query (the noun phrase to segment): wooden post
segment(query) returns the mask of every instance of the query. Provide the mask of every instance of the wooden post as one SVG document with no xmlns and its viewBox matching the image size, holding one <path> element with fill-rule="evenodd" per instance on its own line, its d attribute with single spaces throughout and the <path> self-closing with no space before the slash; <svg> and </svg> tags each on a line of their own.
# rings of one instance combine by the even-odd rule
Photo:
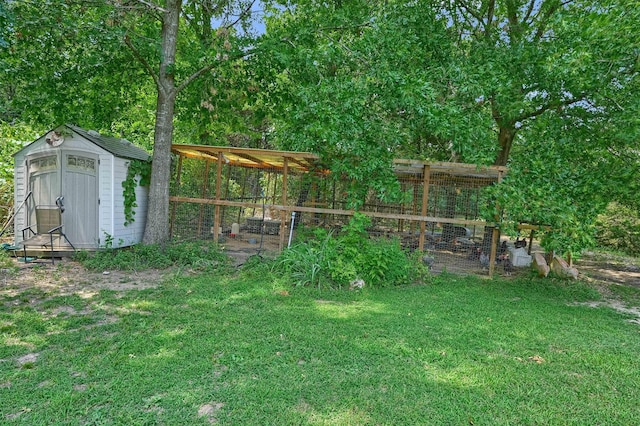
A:
<svg viewBox="0 0 640 426">
<path fill-rule="evenodd" d="M 404 230 L 404 220 L 399 218 L 398 223 L 398 232 L 402 233 Z M 405 193 L 407 189 L 407 185 L 405 181 L 401 181 L 401 190 L 403 194 Z M 405 201 L 402 201 L 402 203 L 400 206 L 400 213 L 401 215 L 405 213 L 406 209 L 405 205 Z"/>
<path fill-rule="evenodd" d="M 412 181 L 413 183 L 413 188 L 412 213 L 413 215 L 417 215 L 417 208 L 418 188 L 419 188 L 417 179 L 416 181 Z M 412 221 L 410 227 L 410 232 L 411 230 L 412 234 L 416 227 L 414 221 Z"/>
<path fill-rule="evenodd" d="M 216 185 L 216 200 L 220 201 L 221 191 L 221 179 L 223 159 L 223 153 L 218 151 L 217 158 L 217 162 Z M 218 242 L 219 235 L 220 219 L 220 205 L 216 204 L 215 208 L 213 237 L 215 242 Z"/>
<path fill-rule="evenodd" d="M 202 198 L 205 200 L 208 189 L 208 183 L 210 168 L 210 161 L 207 160 L 206 162 L 204 179 L 203 181 Z M 199 238 L 202 234 L 202 225 L 204 213 L 204 205 L 201 205 L 199 210 L 198 231 L 197 230 Z"/>
<path fill-rule="evenodd" d="M 229 189 L 229 184 L 230 180 L 231 168 L 229 165 L 227 168 L 227 172 L 225 182 L 224 199 L 228 201 Z M 224 223 L 224 218 L 226 210 L 226 206 L 223 206 L 222 211 L 221 218 L 221 222 Z"/>
<path fill-rule="evenodd" d="M 240 201 L 242 202 L 246 201 L 244 200 L 246 188 L 248 168 L 243 169 L 243 180 L 240 197 Z M 238 211 L 237 219 L 237 223 L 240 223 L 243 210 L 241 206 Z"/>
<path fill-rule="evenodd" d="M 178 159 L 177 173 L 176 182 L 176 190 L 179 194 L 180 185 L 181 181 L 181 176 L 183 156 L 181 154 Z M 177 206 L 177 202 L 174 202 L 172 206 L 169 235 L 171 239 L 173 236 L 173 228 L 175 220 L 176 210 Z"/>
<path fill-rule="evenodd" d="M 421 213 L 422 217 L 427 215 L 428 207 L 429 183 L 430 179 L 430 165 L 424 165 L 423 172 L 423 191 Z M 426 222 L 421 221 L 420 225 L 419 248 L 420 252 L 424 250 L 424 246 L 426 226 Z"/>
<path fill-rule="evenodd" d="M 285 206 L 287 205 L 287 197 L 288 175 L 288 158 L 284 156 L 283 171 L 283 175 L 282 198 L 282 205 Z M 283 210 L 280 213 L 280 218 L 281 222 L 280 225 L 280 229 L 279 250 L 282 251 L 284 247 L 285 235 L 286 229 L 287 229 L 286 225 L 287 211 Z"/>
</svg>

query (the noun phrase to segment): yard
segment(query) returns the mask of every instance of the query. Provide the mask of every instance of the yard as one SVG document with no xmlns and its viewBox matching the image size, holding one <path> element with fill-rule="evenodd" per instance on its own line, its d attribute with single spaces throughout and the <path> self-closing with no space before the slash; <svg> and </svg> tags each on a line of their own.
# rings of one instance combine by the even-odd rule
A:
<svg viewBox="0 0 640 426">
<path fill-rule="evenodd" d="M 359 424 L 640 424 L 636 403 L 640 397 L 640 331 L 637 312 L 613 310 L 611 300 L 640 304 L 638 288 L 591 280 L 575 282 L 539 279 L 527 274 L 495 279 L 441 275 L 424 285 L 354 291 L 295 288 L 260 264 L 234 271 L 194 274 L 185 269 L 164 271 L 88 273 L 75 262 L 67 261 L 0 275 L 0 420 L 7 424 Z"/>
</svg>

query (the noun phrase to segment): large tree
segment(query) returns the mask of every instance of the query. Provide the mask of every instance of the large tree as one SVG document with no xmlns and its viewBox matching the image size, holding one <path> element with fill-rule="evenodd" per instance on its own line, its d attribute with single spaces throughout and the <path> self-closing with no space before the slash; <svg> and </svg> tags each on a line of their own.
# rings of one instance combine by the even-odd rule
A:
<svg viewBox="0 0 640 426">
<path fill-rule="evenodd" d="M 537 118 L 543 115 L 567 116 L 569 112 L 596 107 L 601 94 L 621 83 L 621 75 L 629 72 L 638 55 L 632 51 L 638 42 L 637 5 L 634 1 L 547 0 L 451 0 L 444 3 L 446 19 L 451 20 L 451 28 L 455 30 L 459 51 L 464 53 L 464 76 L 481 90 L 474 94 L 486 107 L 495 123 L 499 148 L 494 164 L 503 166 L 508 163 L 516 136 L 521 133 Z M 621 49 L 620 40 L 625 40 L 627 47 Z"/>
<path fill-rule="evenodd" d="M 178 94 L 189 86 L 193 81 L 215 73 L 216 68 L 231 60 L 241 58 L 249 53 L 248 46 L 241 44 L 238 30 L 234 28 L 237 24 L 244 25 L 251 15 L 255 0 L 185 1 L 179 0 L 166 0 L 163 5 L 157 5 L 150 2 L 142 2 L 161 25 L 160 34 L 152 38 L 157 41 L 161 37 L 158 52 L 150 57 L 146 56 L 129 35 L 125 35 L 125 42 L 156 84 L 157 98 L 152 168 L 147 219 L 143 242 L 148 244 L 166 242 L 169 236 L 168 232 L 169 190 L 171 155 L 170 151 L 173 138 L 175 107 Z M 181 62 L 177 56 L 181 53 L 184 58 Z M 193 63 L 200 64 L 200 68 L 193 68 Z M 212 30 L 213 25 L 218 27 L 216 31 Z M 184 63 L 184 70 L 179 66 Z M 246 31 L 247 27 L 243 26 L 242 30 Z"/>
<path fill-rule="evenodd" d="M 129 137 L 123 123 L 130 123 L 128 112 L 147 109 L 149 103 L 148 90 L 156 93 L 154 105 L 153 157 L 149 206 L 144 243 L 165 243 L 168 238 L 168 204 L 171 156 L 170 149 L 173 139 L 174 117 L 181 112 L 188 120 L 199 114 L 213 115 L 209 109 L 211 92 L 225 92 L 218 77 L 229 66 L 255 48 L 249 25 L 256 0 L 168 0 L 160 2 L 141 0 L 94 2 L 70 0 L 47 0 L 43 2 L 17 0 L 9 3 L 7 12 L 19 18 L 9 33 L 10 42 L 1 59 L 7 63 L 7 77 L 0 82 L 3 121 L 24 120 L 49 126 L 68 121 L 104 130 L 123 130 L 124 137 Z M 147 134 L 146 114 L 142 111 L 133 114 L 142 118 L 133 128 L 143 134 Z M 175 106 L 180 95 L 190 109 L 187 114 Z"/>
<path fill-rule="evenodd" d="M 504 213 L 508 219 L 550 223 L 563 230 L 552 245 L 574 248 L 588 243 L 588 230 L 597 211 L 612 197 L 639 198 L 628 191 L 633 170 L 637 169 L 638 136 L 637 109 L 639 10 L 633 1 L 525 0 L 392 1 L 378 2 L 297 2 L 296 7 L 276 9 L 268 32 L 287 44 L 271 62 L 278 71 L 271 89 L 281 103 L 274 113 L 278 119 L 280 140 L 288 146 L 316 151 L 329 160 L 333 169 L 362 187 L 381 189 L 391 183 L 390 158 L 405 155 L 482 164 L 510 165 L 512 170 L 506 182 L 495 191 L 505 212 L 487 212 L 488 218 Z"/>
</svg>

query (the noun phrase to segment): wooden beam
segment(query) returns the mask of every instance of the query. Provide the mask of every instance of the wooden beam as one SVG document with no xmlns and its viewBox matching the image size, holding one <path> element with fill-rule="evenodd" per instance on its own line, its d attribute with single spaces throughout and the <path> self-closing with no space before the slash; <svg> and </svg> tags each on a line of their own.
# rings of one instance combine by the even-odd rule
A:
<svg viewBox="0 0 640 426">
<path fill-rule="evenodd" d="M 274 150 L 248 148 L 228 147 L 185 144 L 172 144 L 172 152 L 178 153 L 181 151 L 196 151 L 204 153 L 209 153 L 216 156 L 220 153 L 231 153 L 237 155 L 241 153 L 258 157 L 262 155 L 286 157 L 290 158 L 299 159 L 318 160 L 321 158 L 317 155 L 312 153 L 306 152 L 278 151 Z"/>
<path fill-rule="evenodd" d="M 283 174 L 282 199 L 282 205 L 285 206 L 287 205 L 287 198 L 288 176 L 288 170 L 289 162 L 287 157 L 284 157 Z M 287 213 L 285 210 L 281 210 L 280 214 L 280 218 L 281 222 L 280 225 L 280 229 L 279 250 L 282 251 L 284 247 L 285 235 L 286 229 L 286 223 Z"/>
<path fill-rule="evenodd" d="M 220 201 L 221 191 L 221 186 L 222 166 L 223 162 L 221 152 L 218 156 L 216 176 L 216 201 Z M 215 204 L 214 229 L 214 234 L 213 236 L 216 243 L 219 241 L 220 214 L 220 204 Z"/>
<path fill-rule="evenodd" d="M 361 211 L 362 214 L 372 217 L 397 220 L 401 219 L 422 222 L 448 223 L 460 225 L 471 225 L 482 226 L 487 225 L 486 221 L 427 216 L 408 214 L 401 214 Z M 295 211 L 313 213 L 352 216 L 355 210 L 349 210 L 325 208 L 318 208 L 298 206 L 288 206 L 273 204 L 265 204 L 265 207 L 273 210 L 283 210 L 287 212 Z M 170 197 L 170 201 L 200 204 L 207 204 L 223 206 L 250 207 L 262 208 L 262 203 L 238 202 L 225 200 L 205 199 L 182 197 L 175 197 Z"/>
<path fill-rule="evenodd" d="M 421 216 L 426 217 L 428 210 L 428 200 L 430 180 L 430 165 L 423 165 L 423 191 L 421 212 Z M 420 252 L 424 250 L 424 244 L 426 228 L 426 222 L 422 221 L 420 225 L 419 248 Z"/>
<path fill-rule="evenodd" d="M 264 168 L 272 168 L 276 169 L 280 167 L 277 166 L 269 163 L 255 157 L 251 155 L 243 153 L 233 153 L 237 156 L 248 160 L 251 161 Z"/>
<path fill-rule="evenodd" d="M 209 178 L 210 166 L 210 161 L 206 161 L 202 191 L 202 198 L 207 198 L 208 182 Z M 199 210 L 198 231 L 198 235 L 202 235 L 202 226 L 204 211 L 204 207 L 205 206 L 201 205 Z"/>
</svg>

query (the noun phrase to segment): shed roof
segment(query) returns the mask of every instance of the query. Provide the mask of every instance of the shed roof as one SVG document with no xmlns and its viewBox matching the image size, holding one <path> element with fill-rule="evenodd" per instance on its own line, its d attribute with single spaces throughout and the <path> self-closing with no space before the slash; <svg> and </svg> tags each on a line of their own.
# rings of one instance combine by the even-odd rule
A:
<svg viewBox="0 0 640 426">
<path fill-rule="evenodd" d="M 81 136 L 109 152 L 118 157 L 125 158 L 136 159 L 146 161 L 150 159 L 150 156 L 147 152 L 136 146 L 128 140 L 102 135 L 95 131 L 89 130 L 89 131 L 73 125 L 68 124 L 64 125 Z"/>
<path fill-rule="evenodd" d="M 316 154 L 304 152 L 281 151 L 247 148 L 229 147 L 198 145 L 172 144 L 172 152 L 189 158 L 217 161 L 219 156 L 222 156 L 222 160 L 227 164 L 242 167 L 270 169 L 283 169 L 286 157 L 288 169 L 301 172 L 324 170 L 320 162 L 320 157 Z"/>
<path fill-rule="evenodd" d="M 68 124 L 58 126 L 52 130 L 56 130 L 65 127 L 83 138 L 105 150 L 117 157 L 131 159 L 136 159 L 146 161 L 150 160 L 151 156 L 144 150 L 136 146 L 128 140 L 102 135 L 95 131 L 91 130 L 86 130 L 74 125 Z M 32 142 L 14 154 L 14 156 L 27 149 L 34 143 Z"/>
</svg>

